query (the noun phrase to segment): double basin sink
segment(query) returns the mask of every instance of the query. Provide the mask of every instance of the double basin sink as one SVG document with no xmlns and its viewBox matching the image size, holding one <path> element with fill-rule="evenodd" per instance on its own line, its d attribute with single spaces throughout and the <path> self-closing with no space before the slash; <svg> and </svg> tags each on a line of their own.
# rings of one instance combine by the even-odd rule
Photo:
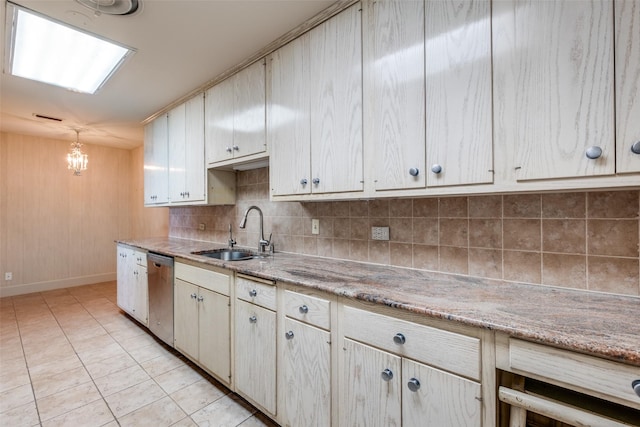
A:
<svg viewBox="0 0 640 427">
<path fill-rule="evenodd" d="M 252 251 L 224 248 L 220 248 L 222 249 L 217 249 L 191 252 L 192 254 L 197 255 L 204 256 L 225 261 L 242 261 L 265 256 Z"/>
</svg>

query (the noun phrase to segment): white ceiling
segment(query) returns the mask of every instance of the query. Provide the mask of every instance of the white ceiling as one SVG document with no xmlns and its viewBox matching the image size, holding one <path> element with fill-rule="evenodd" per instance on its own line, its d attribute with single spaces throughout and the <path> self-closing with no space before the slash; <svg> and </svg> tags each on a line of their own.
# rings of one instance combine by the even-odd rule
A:
<svg viewBox="0 0 640 427">
<path fill-rule="evenodd" d="M 133 48 L 137 51 L 95 95 L 77 93 L 2 73 L 0 83 L 0 131 L 59 139 L 75 140 L 75 128 L 81 128 L 80 142 L 124 148 L 135 148 L 143 143 L 142 121 L 251 56 L 271 42 L 333 4 L 336 0 L 140 0 L 140 8 L 135 14 L 124 16 L 94 15 L 92 11 L 73 0 L 12 0 L 15 3 Z M 0 0 L 2 4 L 2 29 L 0 36 L 3 59 L 5 51 L 5 0 Z M 34 114 L 62 118 L 61 123 L 35 118 Z"/>
</svg>

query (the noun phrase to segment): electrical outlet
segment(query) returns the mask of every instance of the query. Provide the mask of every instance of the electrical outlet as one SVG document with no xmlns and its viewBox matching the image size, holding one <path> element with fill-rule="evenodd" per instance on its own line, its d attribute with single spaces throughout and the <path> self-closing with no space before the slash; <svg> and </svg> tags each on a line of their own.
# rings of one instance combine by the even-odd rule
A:
<svg viewBox="0 0 640 427">
<path fill-rule="evenodd" d="M 206 227 L 205 223 L 200 223 L 199 226 L 199 230 L 201 231 L 203 231 L 207 228 Z"/>
<path fill-rule="evenodd" d="M 12 279 L 12 272 L 6 272 L 5 275 L 5 281 L 11 281 Z"/>
<path fill-rule="evenodd" d="M 371 237 L 372 235 L 372 240 L 379 240 L 388 241 L 389 239 L 389 227 L 377 227 L 373 226 L 371 231 L 372 231 Z"/>
<path fill-rule="evenodd" d="M 319 219 L 312 219 L 312 234 L 314 235 L 318 235 L 319 233 Z"/>
</svg>

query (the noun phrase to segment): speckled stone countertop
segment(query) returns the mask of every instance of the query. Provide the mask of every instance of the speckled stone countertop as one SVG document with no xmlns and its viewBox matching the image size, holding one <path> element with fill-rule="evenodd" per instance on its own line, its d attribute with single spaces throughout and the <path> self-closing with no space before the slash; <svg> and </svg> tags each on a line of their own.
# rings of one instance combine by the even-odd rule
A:
<svg viewBox="0 0 640 427">
<path fill-rule="evenodd" d="M 172 238 L 151 238 L 139 240 L 124 240 L 119 242 L 151 251 L 200 262 L 259 277 L 291 283 L 339 295 L 385 305 L 467 325 L 502 332 L 511 336 L 640 366 L 640 298 L 600 294 L 582 291 L 516 283 L 387 266 L 283 253 L 264 258 L 244 261 L 225 262 L 193 254 L 190 252 L 219 248 L 221 244 Z"/>
</svg>

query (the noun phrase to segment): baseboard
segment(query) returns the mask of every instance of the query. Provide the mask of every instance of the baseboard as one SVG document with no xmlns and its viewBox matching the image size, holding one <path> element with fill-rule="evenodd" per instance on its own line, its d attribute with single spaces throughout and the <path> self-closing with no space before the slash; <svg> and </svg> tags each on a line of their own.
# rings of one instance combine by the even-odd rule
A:
<svg viewBox="0 0 640 427">
<path fill-rule="evenodd" d="M 32 293 L 85 285 L 111 281 L 116 281 L 116 272 L 112 273 L 107 273 L 87 276 L 83 276 L 50 281 L 32 283 L 1 287 L 0 290 L 0 297 L 4 297 L 20 295 Z"/>
</svg>

